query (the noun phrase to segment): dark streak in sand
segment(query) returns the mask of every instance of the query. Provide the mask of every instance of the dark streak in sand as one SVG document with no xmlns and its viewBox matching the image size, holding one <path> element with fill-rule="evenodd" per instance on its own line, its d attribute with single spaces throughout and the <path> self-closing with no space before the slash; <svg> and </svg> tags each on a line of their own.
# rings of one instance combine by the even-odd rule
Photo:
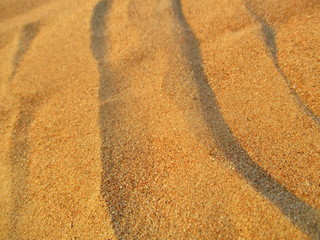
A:
<svg viewBox="0 0 320 240">
<path fill-rule="evenodd" d="M 309 206 L 293 194 L 285 187 L 272 178 L 268 173 L 252 160 L 248 154 L 237 141 L 224 119 L 220 111 L 216 97 L 209 84 L 202 68 L 202 61 L 199 48 L 199 44 L 196 39 L 182 12 L 181 4 L 179 0 L 172 0 L 175 16 L 177 20 L 184 30 L 184 35 L 185 42 L 180 46 L 184 53 L 188 63 L 193 71 L 193 78 L 197 85 L 202 108 L 202 113 L 204 117 L 211 134 L 221 150 L 229 161 L 234 165 L 236 169 L 247 181 L 253 188 L 280 209 L 282 213 L 290 219 L 295 225 L 315 239 L 319 237 L 320 228 L 319 223 L 319 214 L 316 209 Z M 118 238 L 122 239 L 126 233 L 121 227 L 122 209 L 111 199 L 110 186 L 113 184 L 110 177 L 113 167 L 108 146 L 108 137 L 105 125 L 106 120 L 110 111 L 105 103 L 107 97 L 111 90 L 109 78 L 110 70 L 105 62 L 106 50 L 106 33 L 105 29 L 106 19 L 111 3 L 111 1 L 104 0 L 99 2 L 94 9 L 91 21 L 91 47 L 92 53 L 97 62 L 100 75 L 99 101 L 100 101 L 99 117 L 101 144 L 101 158 L 104 174 L 101 184 L 101 192 L 109 208 L 111 214 L 113 227 Z M 275 54 L 276 50 L 270 29 L 266 28 L 265 31 L 268 45 L 271 50 L 271 54 Z M 118 193 L 121 199 L 122 193 Z"/>
<path fill-rule="evenodd" d="M 196 81 L 202 107 L 203 113 L 206 123 L 219 147 L 229 161 L 233 164 L 235 168 L 247 181 L 255 190 L 261 194 L 271 202 L 301 230 L 314 239 L 320 239 L 320 214 L 317 210 L 301 200 L 269 175 L 266 171 L 253 161 L 243 147 L 241 146 L 233 135 L 222 114 L 219 109 L 219 105 L 217 101 L 216 97 L 209 84 L 202 67 L 202 60 L 200 52 L 199 44 L 191 28 L 183 15 L 182 7 L 179 0 L 172 0 L 176 17 L 184 29 L 185 41 L 181 47 L 183 50 L 192 70 L 194 82 Z M 266 37 L 266 42 L 271 52 L 272 56 L 276 56 L 276 47 L 272 30 L 266 26 L 263 27 Z"/>
<path fill-rule="evenodd" d="M 299 95 L 296 91 L 292 86 L 286 75 L 280 66 L 277 54 L 278 54 L 278 50 L 277 47 L 275 34 L 273 29 L 263 18 L 258 15 L 250 8 L 248 4 L 246 4 L 246 8 L 259 23 L 260 23 L 263 36 L 265 44 L 271 56 L 274 65 L 277 71 L 282 78 L 285 82 L 290 91 L 290 92 L 298 106 L 319 126 L 320 126 L 320 119 L 303 101 Z"/>
<path fill-rule="evenodd" d="M 94 8 L 91 20 L 91 43 L 90 48 L 98 66 L 100 87 L 99 88 L 99 103 L 100 101 L 99 116 L 100 136 L 101 142 L 100 155 L 103 171 L 103 175 L 101 181 L 101 194 L 104 199 L 109 211 L 114 231 L 118 239 L 122 239 L 124 232 L 121 227 L 122 212 L 119 208 L 119 204 L 115 203 L 117 197 L 113 195 L 113 186 L 118 184 L 111 180 L 115 180 L 112 178 L 113 164 L 110 154 L 110 143 L 106 126 L 105 126 L 108 119 L 112 118 L 110 112 L 110 108 L 105 102 L 111 90 L 110 79 L 110 70 L 105 60 L 107 47 L 106 39 L 107 39 L 105 26 L 106 24 L 106 18 L 113 1 L 102 0 L 98 2 Z M 123 198 L 121 194 L 120 192 L 120 198 Z"/>
<path fill-rule="evenodd" d="M 14 56 L 13 63 L 14 67 L 10 77 L 10 80 L 12 80 L 16 74 L 19 66 L 24 56 L 30 47 L 32 42 L 36 36 L 39 30 L 39 22 L 33 22 L 25 25 L 24 26 L 21 32 L 19 40 L 18 49 Z"/>
<path fill-rule="evenodd" d="M 20 111 L 16 122 L 13 129 L 11 139 L 11 146 L 10 151 L 9 158 L 11 162 L 12 170 L 12 191 L 13 205 L 11 217 L 11 224 L 12 228 L 10 232 L 10 239 L 18 237 L 17 229 L 17 225 L 22 212 L 27 200 L 27 181 L 29 174 L 29 148 L 30 148 L 29 144 L 30 140 L 29 135 L 29 129 L 33 121 L 35 112 L 39 104 L 35 99 L 26 97 L 21 99 L 20 104 Z"/>
<path fill-rule="evenodd" d="M 29 175 L 29 142 L 30 140 L 28 135 L 29 129 L 34 117 L 34 115 L 38 105 L 38 101 L 29 97 L 25 97 L 20 100 L 20 109 L 17 121 L 14 126 L 11 138 L 11 146 L 9 156 L 12 168 L 12 188 L 11 192 L 13 201 L 12 213 L 10 217 L 11 225 L 10 238 L 14 238 L 18 236 L 17 225 L 20 218 L 27 199 L 27 179 Z M 25 54 L 29 49 L 33 41 L 39 30 L 39 22 L 33 22 L 25 25 L 22 30 L 20 35 L 18 49 L 13 60 L 14 68 L 9 79 L 12 80 L 16 74 L 19 66 Z"/>
</svg>

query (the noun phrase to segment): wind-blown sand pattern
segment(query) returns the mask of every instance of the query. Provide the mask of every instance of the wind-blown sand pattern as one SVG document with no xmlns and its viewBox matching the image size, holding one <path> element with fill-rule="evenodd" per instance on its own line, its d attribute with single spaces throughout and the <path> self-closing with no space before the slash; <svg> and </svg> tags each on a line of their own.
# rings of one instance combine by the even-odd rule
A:
<svg viewBox="0 0 320 240">
<path fill-rule="evenodd" d="M 0 6 L 0 130 L 1 134 L 0 143 L 0 239 L 320 239 L 320 106 L 318 100 L 320 96 L 320 33 L 319 29 L 320 3 L 315 0 L 264 1 L 260 0 L 207 0 L 197 1 L 175 0 L 149 1 L 138 0 L 62 1 L 9 1 L 5 0 Z"/>
<path fill-rule="evenodd" d="M 23 57 L 26 52 L 30 46 L 33 39 L 36 35 L 38 31 L 38 23 L 27 23 L 23 28 L 20 35 L 19 44 L 18 49 L 15 55 L 13 60 L 14 68 L 11 74 L 11 77 L 9 78 L 13 79 L 16 73 L 20 63 L 23 59 Z"/>
<path fill-rule="evenodd" d="M 261 29 L 264 37 L 265 43 L 269 51 L 275 66 L 279 73 L 282 77 L 290 90 L 290 91 L 298 105 L 299 105 L 304 112 L 312 118 L 312 120 L 320 126 L 320 118 L 305 104 L 292 86 L 290 82 L 281 68 L 279 64 L 279 61 L 277 55 L 278 51 L 275 36 L 274 30 L 272 28 L 262 17 L 259 17 L 247 4 L 247 8 L 254 17 L 258 20 L 261 25 Z"/>
</svg>

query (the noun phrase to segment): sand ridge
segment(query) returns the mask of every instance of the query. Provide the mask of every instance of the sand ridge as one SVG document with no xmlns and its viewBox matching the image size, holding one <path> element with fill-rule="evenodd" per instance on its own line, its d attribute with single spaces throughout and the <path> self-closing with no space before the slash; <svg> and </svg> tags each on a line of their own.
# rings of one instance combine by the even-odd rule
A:
<svg viewBox="0 0 320 240">
<path fill-rule="evenodd" d="M 1 192 L 5 197 L 0 202 L 2 209 L 0 234 L 5 239 L 191 239 L 318 239 L 320 234 L 319 189 L 319 132 L 317 95 L 318 49 L 316 27 L 319 10 L 317 1 L 218 1 L 214 0 L 192 1 L 166 0 L 161 1 L 117 0 L 85 1 L 80 5 L 71 0 L 45 3 L 36 0 L 33 5 L 21 3 L 24 9 L 14 2 L 5 2 L 2 11 L 16 8 L 10 15 L 2 14 L 1 25 L 5 20 L 9 24 L 1 30 L 1 100 L 1 166 Z M 298 64 L 302 64 L 306 74 L 295 68 Z"/>
</svg>

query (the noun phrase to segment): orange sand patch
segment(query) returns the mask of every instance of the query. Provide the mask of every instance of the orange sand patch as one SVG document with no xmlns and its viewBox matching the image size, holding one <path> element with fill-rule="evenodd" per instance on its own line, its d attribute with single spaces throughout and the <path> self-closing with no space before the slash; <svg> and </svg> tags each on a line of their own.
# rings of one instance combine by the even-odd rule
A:
<svg viewBox="0 0 320 240">
<path fill-rule="evenodd" d="M 204 0 L 200 1 L 171 0 L 155 1 L 130 0 L 72 1 L 3 1 L 0 5 L 0 150 L 0 239 L 264 239 L 320 239 L 320 147 L 319 62 L 319 5 L 317 1 Z"/>
</svg>

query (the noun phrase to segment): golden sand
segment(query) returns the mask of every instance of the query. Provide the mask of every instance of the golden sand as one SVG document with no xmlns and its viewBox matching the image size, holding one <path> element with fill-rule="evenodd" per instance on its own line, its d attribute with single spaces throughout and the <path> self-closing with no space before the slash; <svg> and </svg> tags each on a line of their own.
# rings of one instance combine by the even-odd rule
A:
<svg viewBox="0 0 320 240">
<path fill-rule="evenodd" d="M 320 239 L 320 77 L 320 5 L 318 0 L 203 0 L 199 1 L 173 0 L 152 1 L 134 0 L 68 1 L 20 0 L 3 0 L 0 5 L 0 210 L 0 239 Z"/>
</svg>

